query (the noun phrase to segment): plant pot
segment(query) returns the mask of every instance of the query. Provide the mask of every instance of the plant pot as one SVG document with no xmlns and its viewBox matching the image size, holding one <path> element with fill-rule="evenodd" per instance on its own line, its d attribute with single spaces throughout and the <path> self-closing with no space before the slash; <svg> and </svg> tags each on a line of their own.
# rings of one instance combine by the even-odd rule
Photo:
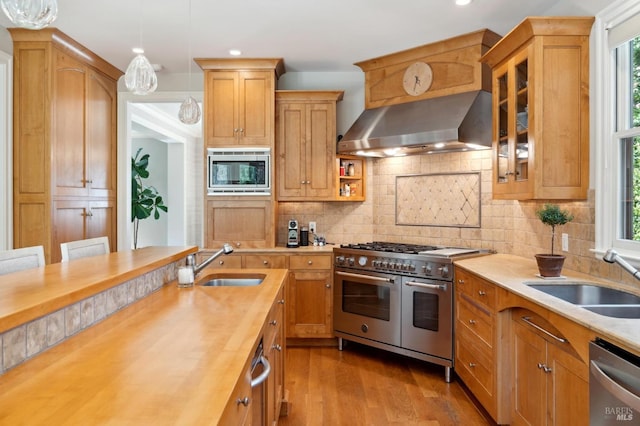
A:
<svg viewBox="0 0 640 426">
<path fill-rule="evenodd" d="M 535 256 L 537 263 L 540 275 L 543 277 L 558 277 L 560 276 L 565 258 L 566 257 L 562 255 L 550 254 L 536 254 Z"/>
</svg>

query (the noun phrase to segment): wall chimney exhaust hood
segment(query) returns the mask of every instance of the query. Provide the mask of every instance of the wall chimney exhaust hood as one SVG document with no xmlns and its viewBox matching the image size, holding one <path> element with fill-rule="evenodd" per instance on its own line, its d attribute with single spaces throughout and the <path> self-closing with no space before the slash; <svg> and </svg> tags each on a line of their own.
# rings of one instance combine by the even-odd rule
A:
<svg viewBox="0 0 640 426">
<path fill-rule="evenodd" d="M 478 90 L 406 103 L 369 109 L 365 110 L 337 144 L 337 153 L 344 154 L 379 157 L 409 155 L 414 154 L 462 151 L 491 148 L 492 139 L 492 107 L 491 94 L 482 90 Z"/>
</svg>

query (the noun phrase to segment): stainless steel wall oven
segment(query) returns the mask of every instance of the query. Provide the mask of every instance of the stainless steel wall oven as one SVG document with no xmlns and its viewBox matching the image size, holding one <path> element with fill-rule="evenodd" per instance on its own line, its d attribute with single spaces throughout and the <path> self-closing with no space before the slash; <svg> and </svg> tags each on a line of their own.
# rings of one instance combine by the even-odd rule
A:
<svg viewBox="0 0 640 426">
<path fill-rule="evenodd" d="M 445 381 L 450 382 L 450 370 L 453 366 L 453 270 L 452 259 L 457 256 L 476 256 L 480 254 L 480 250 L 375 242 L 371 243 L 345 245 L 334 249 L 335 263 L 334 288 L 334 331 L 339 340 L 339 350 L 343 349 L 343 340 L 350 340 L 445 366 Z"/>
</svg>

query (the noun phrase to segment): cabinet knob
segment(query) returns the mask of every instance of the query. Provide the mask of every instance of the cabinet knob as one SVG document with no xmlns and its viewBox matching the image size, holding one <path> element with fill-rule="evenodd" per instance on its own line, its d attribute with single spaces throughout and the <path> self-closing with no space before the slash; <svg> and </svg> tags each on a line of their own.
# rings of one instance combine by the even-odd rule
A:
<svg viewBox="0 0 640 426">
<path fill-rule="evenodd" d="M 476 365 L 476 363 L 469 362 L 471 363 L 468 364 L 470 368 L 474 368 Z"/>
<path fill-rule="evenodd" d="M 240 247 L 241 245 L 241 243 L 239 242 L 234 243 L 236 244 L 236 247 Z"/>
<path fill-rule="evenodd" d="M 486 292 L 481 290 L 479 292 L 478 290 L 478 295 L 481 296 L 486 296 Z"/>
<path fill-rule="evenodd" d="M 303 180 L 299 183 L 304 184 L 305 184 L 305 181 Z"/>
<path fill-rule="evenodd" d="M 476 320 L 470 319 L 469 322 L 469 324 L 474 325 L 476 324 Z"/>
<path fill-rule="evenodd" d="M 275 344 L 271 347 L 274 349 L 278 351 L 282 351 L 282 349 L 281 345 L 277 344 Z"/>
<path fill-rule="evenodd" d="M 224 260 L 220 260 L 219 263 L 219 265 L 224 265 Z"/>
<path fill-rule="evenodd" d="M 266 265 L 268 265 L 269 261 L 268 263 L 268 260 L 263 260 L 263 264 Z"/>
<path fill-rule="evenodd" d="M 277 325 L 277 321 L 275 320 L 273 320 L 269 322 L 270 325 L 275 326 Z"/>
<path fill-rule="evenodd" d="M 538 368 L 543 370 L 546 373 L 551 373 L 552 369 L 544 364 L 545 363 L 538 363 L 537 366 Z"/>
<path fill-rule="evenodd" d="M 280 304 L 285 304 L 285 300 L 283 299 L 282 299 L 277 302 Z"/>
<path fill-rule="evenodd" d="M 244 405 L 245 407 L 249 405 L 249 398 L 245 396 L 244 398 L 238 398 L 236 401 L 237 405 Z"/>
<path fill-rule="evenodd" d="M 308 260 L 308 265 L 312 265 L 313 263 L 313 261 L 312 260 Z"/>
<path fill-rule="evenodd" d="M 330 287 L 331 289 L 331 284 L 327 283 L 326 285 L 325 283 L 325 287 L 329 289 Z"/>
<path fill-rule="evenodd" d="M 462 279 L 458 279 L 458 283 L 460 284 L 464 284 L 466 282 Z"/>
</svg>

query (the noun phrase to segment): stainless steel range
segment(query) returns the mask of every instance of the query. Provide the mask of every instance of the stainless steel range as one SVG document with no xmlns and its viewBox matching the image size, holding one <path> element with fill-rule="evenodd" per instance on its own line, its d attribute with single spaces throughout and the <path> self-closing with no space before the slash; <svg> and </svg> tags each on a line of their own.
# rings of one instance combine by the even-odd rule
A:
<svg viewBox="0 0 640 426">
<path fill-rule="evenodd" d="M 343 349 L 343 339 L 349 340 L 445 366 L 445 381 L 450 382 L 450 371 L 453 365 L 453 259 L 476 256 L 488 253 L 475 249 L 378 242 L 371 243 L 343 245 L 339 248 L 334 248 L 335 265 L 334 282 L 334 331 L 339 340 L 339 350 Z"/>
</svg>

